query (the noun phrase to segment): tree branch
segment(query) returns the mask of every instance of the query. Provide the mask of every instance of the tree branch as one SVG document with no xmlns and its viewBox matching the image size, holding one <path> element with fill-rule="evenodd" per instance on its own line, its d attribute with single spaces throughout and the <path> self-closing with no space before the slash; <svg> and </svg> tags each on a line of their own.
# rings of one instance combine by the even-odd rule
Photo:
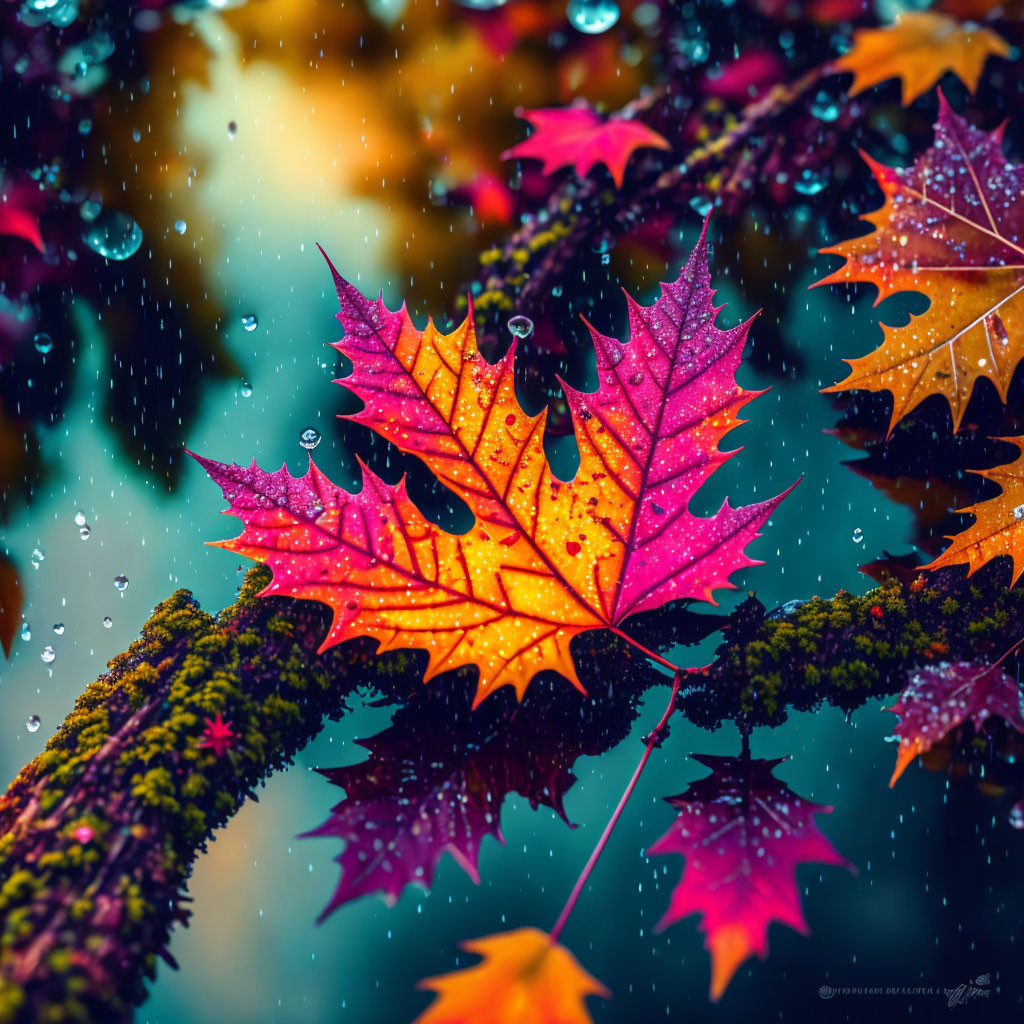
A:
<svg viewBox="0 0 1024 1024">
<path fill-rule="evenodd" d="M 339 718 L 360 686 L 409 704 L 420 690 L 422 656 L 406 651 L 376 656 L 372 640 L 352 640 L 319 656 L 315 653 L 329 622 L 319 603 L 255 596 L 269 580 L 266 568 L 251 570 L 235 604 L 215 618 L 201 611 L 188 593 L 180 590 L 156 609 L 137 642 L 88 688 L 44 751 L 18 775 L 0 802 L 0 1021 L 130 1020 L 162 955 L 174 924 L 188 921 L 184 885 L 209 836 L 235 813 L 257 784 L 292 758 L 320 729 L 325 717 Z M 849 593 L 792 604 L 768 616 L 752 596 L 729 617 L 697 615 L 677 605 L 635 619 L 630 632 L 661 651 L 696 642 L 725 623 L 725 641 L 711 667 L 686 679 L 678 706 L 693 720 L 711 729 L 732 718 L 744 729 L 783 722 L 788 706 L 806 710 L 828 702 L 849 711 L 867 700 L 900 689 L 908 670 L 942 659 L 992 660 L 1024 635 L 1024 590 L 1006 590 L 1002 572 L 989 566 L 969 582 L 955 569 L 905 583 L 892 581 L 859 598 Z M 650 686 L 671 680 L 609 630 L 578 637 L 573 649 L 583 679 L 610 681 L 631 707 Z M 222 757 L 199 745 L 208 719 L 219 713 L 233 726 L 234 744 Z M 565 686 L 536 686 L 526 701 L 581 702 L 579 694 Z M 597 748 L 617 742 L 624 731 L 612 730 Z M 472 687 L 472 670 L 464 669 L 458 684 Z"/>
</svg>

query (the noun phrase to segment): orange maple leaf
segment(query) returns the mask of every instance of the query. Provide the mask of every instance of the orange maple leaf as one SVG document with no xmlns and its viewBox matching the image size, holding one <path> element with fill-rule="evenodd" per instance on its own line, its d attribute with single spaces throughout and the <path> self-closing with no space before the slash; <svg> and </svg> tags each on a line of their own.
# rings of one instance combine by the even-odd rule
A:
<svg viewBox="0 0 1024 1024">
<path fill-rule="evenodd" d="M 483 961 L 475 966 L 421 981 L 418 987 L 435 992 L 439 998 L 416 1020 L 415 1024 L 593 1024 L 585 1005 L 585 997 L 593 995 L 610 998 L 611 993 L 583 969 L 571 952 L 538 929 L 526 927 L 462 943 L 460 948 L 483 957 Z"/>
<path fill-rule="evenodd" d="M 880 29 L 862 29 L 855 32 L 852 48 L 833 64 L 835 72 L 851 72 L 854 76 L 849 95 L 855 95 L 885 80 L 896 77 L 901 80 L 903 105 L 908 105 L 934 85 L 948 71 L 958 76 L 972 93 L 976 88 L 984 65 L 989 56 L 1007 57 L 1010 52 L 1010 45 L 991 29 L 973 25 L 969 27 L 944 14 L 928 11 L 904 12 L 892 24 Z"/>
<path fill-rule="evenodd" d="M 975 515 L 975 522 L 963 532 L 951 538 L 951 545 L 924 569 L 936 569 L 957 564 L 967 564 L 969 576 L 996 557 L 1007 556 L 1012 559 L 1012 587 L 1024 572 L 1024 454 L 1013 462 L 987 470 L 972 470 L 976 474 L 991 480 L 1002 488 L 1000 495 L 956 511 Z M 1016 445 L 1019 451 L 1024 442 L 1023 438 L 996 438 Z"/>
<path fill-rule="evenodd" d="M 334 619 L 320 650 L 357 635 L 374 636 L 382 649 L 421 648 L 430 654 L 425 679 L 466 664 L 480 668 L 476 704 L 497 688 L 510 684 L 521 698 L 534 675 L 553 668 L 581 689 L 569 647 L 573 637 L 589 629 L 618 627 L 628 616 L 686 598 L 711 601 L 733 571 L 757 564 L 744 553 L 783 496 L 735 508 L 727 503 L 706 519 L 689 508 L 693 495 L 728 457 L 717 445 L 740 421 L 738 411 L 755 396 L 735 382 L 750 322 L 727 330 L 717 328 L 704 234 L 680 276 L 650 308 L 629 303 L 631 341 L 625 345 L 592 329 L 599 383 L 595 393 L 565 388 L 579 447 L 580 467 L 571 481 L 558 478 L 544 452 L 544 414 L 527 415 L 515 396 L 515 346 L 494 365 L 480 357 L 471 316 L 446 336 L 431 321 L 421 332 L 403 308 L 396 312 L 362 294 L 333 270 L 346 335 L 335 347 L 352 361 L 352 373 L 338 382 L 366 404 L 350 418 L 415 456 L 466 503 L 476 519 L 466 534 L 453 534 L 428 521 L 410 500 L 403 483 L 388 485 L 364 466 L 362 489 L 353 494 L 335 485 L 312 463 L 301 478 L 199 458 L 245 524 L 242 535 L 219 545 L 270 565 L 275 575 L 264 593 L 314 599 L 330 605 Z"/>
<path fill-rule="evenodd" d="M 886 199 L 884 205 L 863 218 L 875 227 L 873 232 L 820 251 L 844 257 L 847 264 L 817 283 L 870 282 L 878 288 L 876 303 L 898 291 L 917 291 L 932 300 L 926 312 L 900 327 L 882 325 L 886 341 L 870 355 L 847 361 L 852 371 L 843 382 L 823 390 L 831 392 L 859 389 L 892 392 L 894 401 L 889 429 L 931 394 L 943 395 L 951 406 L 954 430 L 958 430 L 977 380 L 990 378 L 1004 403 L 1015 367 L 1024 354 L 1024 169 L 1007 163 L 1002 148 L 1002 128 L 986 134 L 953 112 L 940 92 L 940 116 L 935 128 L 935 143 L 912 167 L 899 169 L 879 164 L 864 154 Z"/>
</svg>

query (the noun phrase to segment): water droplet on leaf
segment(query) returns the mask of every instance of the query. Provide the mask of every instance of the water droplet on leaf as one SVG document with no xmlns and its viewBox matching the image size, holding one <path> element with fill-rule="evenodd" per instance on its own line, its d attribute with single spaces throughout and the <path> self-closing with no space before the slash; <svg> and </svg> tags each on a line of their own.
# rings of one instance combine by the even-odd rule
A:
<svg viewBox="0 0 1024 1024">
<path fill-rule="evenodd" d="M 509 319 L 507 323 L 508 330 L 517 338 L 524 339 L 528 337 L 533 333 L 534 327 L 533 321 L 528 317 L 520 315 L 516 315 Z"/>
</svg>

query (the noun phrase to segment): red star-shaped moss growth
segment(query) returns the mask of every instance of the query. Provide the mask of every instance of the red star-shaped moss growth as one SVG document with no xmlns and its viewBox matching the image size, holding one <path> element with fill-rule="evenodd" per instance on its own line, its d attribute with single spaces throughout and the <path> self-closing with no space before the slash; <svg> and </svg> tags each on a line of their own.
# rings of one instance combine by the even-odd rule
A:
<svg viewBox="0 0 1024 1024">
<path fill-rule="evenodd" d="M 203 738 L 196 743 L 199 748 L 208 748 L 212 750 L 217 758 L 222 757 L 227 750 L 231 747 L 236 737 L 231 728 L 231 722 L 224 722 L 219 711 L 214 719 L 207 718 Z"/>
</svg>

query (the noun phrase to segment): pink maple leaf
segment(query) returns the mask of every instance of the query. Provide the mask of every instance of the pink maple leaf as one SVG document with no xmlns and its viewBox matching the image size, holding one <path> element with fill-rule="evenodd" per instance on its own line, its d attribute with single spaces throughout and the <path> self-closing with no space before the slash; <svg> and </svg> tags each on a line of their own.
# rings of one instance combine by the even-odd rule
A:
<svg viewBox="0 0 1024 1024">
<path fill-rule="evenodd" d="M 785 758 L 766 760 L 692 754 L 694 759 L 712 769 L 712 774 L 694 782 L 680 796 L 665 798 L 680 812 L 670 830 L 647 850 L 652 854 L 682 854 L 686 859 L 683 876 L 671 895 L 669 907 L 657 927 L 658 931 L 695 912 L 703 914 L 702 928 L 712 960 L 711 999 L 718 1001 L 739 965 L 753 953 L 764 959 L 768 953 L 767 933 L 770 922 L 779 921 L 802 933 L 808 932 L 796 884 L 795 869 L 800 862 L 823 862 L 853 869 L 814 824 L 814 815 L 831 812 L 833 808 L 805 801 L 771 773 Z"/>
<path fill-rule="evenodd" d="M 198 748 L 210 748 L 218 759 L 222 757 L 233 745 L 236 736 L 231 728 L 232 722 L 223 722 L 221 713 L 217 712 L 215 719 L 205 718 L 206 725 L 202 739 L 196 743 Z"/>
<path fill-rule="evenodd" d="M 900 719 L 894 731 L 900 740 L 896 764 L 889 784 L 891 788 L 912 760 L 969 719 L 979 731 L 991 716 L 998 716 L 1024 735 L 1024 719 L 1021 690 L 1017 681 L 997 666 L 979 666 L 965 661 L 926 666 L 912 674 L 898 701 L 886 710 L 896 713 Z"/>
<path fill-rule="evenodd" d="M 663 136 L 639 121 L 617 117 L 604 118 L 587 105 L 575 105 L 565 108 L 552 108 L 532 110 L 519 109 L 516 114 L 528 121 L 536 130 L 529 137 L 501 154 L 501 159 L 535 158 L 542 161 L 544 174 L 549 174 L 562 167 L 573 166 L 581 179 L 598 163 L 606 164 L 617 187 L 622 186 L 626 164 L 638 148 L 671 149 L 670 144 Z"/>
</svg>

